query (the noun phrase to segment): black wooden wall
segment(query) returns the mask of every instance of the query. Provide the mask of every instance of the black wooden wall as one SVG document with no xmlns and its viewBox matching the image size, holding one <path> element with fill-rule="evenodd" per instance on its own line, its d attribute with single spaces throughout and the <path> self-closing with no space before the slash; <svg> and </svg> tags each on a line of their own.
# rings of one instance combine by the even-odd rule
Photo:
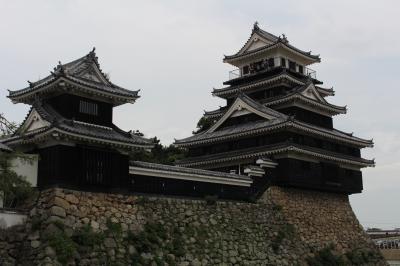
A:
<svg viewBox="0 0 400 266">
<path fill-rule="evenodd" d="M 64 117 L 68 119 L 73 119 L 84 122 L 106 126 L 112 126 L 112 121 L 113 107 L 111 104 L 77 96 L 68 94 L 63 94 L 52 98 L 48 100 L 48 103 L 59 113 Z M 97 105 L 97 114 L 93 115 L 81 112 L 80 111 L 80 102 L 82 101 Z"/>
<path fill-rule="evenodd" d="M 162 195 L 184 196 L 193 197 L 201 197 L 212 196 L 223 199 L 248 200 L 251 195 L 251 189 L 248 187 L 243 187 L 220 184 L 200 182 L 185 180 L 172 179 L 153 176 L 130 175 L 130 179 L 131 183 L 129 187 L 132 192 L 146 193 Z"/>
<path fill-rule="evenodd" d="M 316 163 L 292 159 L 277 159 L 279 165 L 271 175 L 271 183 L 283 186 L 289 186 L 327 191 L 338 192 L 349 194 L 361 192 L 363 188 L 361 171 L 345 169 L 333 164 L 327 163 Z"/>
<path fill-rule="evenodd" d="M 59 145 L 39 150 L 40 157 L 38 173 L 38 186 L 43 187 L 55 185 L 65 185 L 80 188 L 125 188 L 128 183 L 129 164 L 129 160 L 128 156 L 120 154 L 112 150 L 98 149 L 81 146 L 74 147 L 68 146 Z"/>
</svg>

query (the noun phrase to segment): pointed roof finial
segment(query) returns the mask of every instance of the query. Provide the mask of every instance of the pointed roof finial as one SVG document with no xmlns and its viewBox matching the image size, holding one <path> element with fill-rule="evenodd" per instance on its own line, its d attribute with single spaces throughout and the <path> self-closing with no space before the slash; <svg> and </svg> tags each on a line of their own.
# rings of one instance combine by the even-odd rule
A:
<svg viewBox="0 0 400 266">
<path fill-rule="evenodd" d="M 94 48 L 90 51 L 89 55 L 94 56 L 95 56 L 95 53 L 96 47 L 92 47 Z"/>
<path fill-rule="evenodd" d="M 259 25 L 258 21 L 255 21 L 253 28 L 255 31 L 255 29 L 259 29 L 258 23 Z"/>
<path fill-rule="evenodd" d="M 59 69 L 59 74 L 64 75 L 65 74 L 65 70 L 64 65 L 60 62 L 62 61 L 58 61 L 58 64 L 57 69 Z"/>
<path fill-rule="evenodd" d="M 288 40 L 285 34 L 282 34 L 282 40 L 283 42 L 288 43 Z"/>
</svg>

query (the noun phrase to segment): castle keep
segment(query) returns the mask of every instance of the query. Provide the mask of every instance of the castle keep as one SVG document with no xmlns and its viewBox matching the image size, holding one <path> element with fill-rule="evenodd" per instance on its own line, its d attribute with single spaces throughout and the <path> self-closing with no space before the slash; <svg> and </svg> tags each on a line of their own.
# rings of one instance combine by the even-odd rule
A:
<svg viewBox="0 0 400 266">
<path fill-rule="evenodd" d="M 315 72 L 307 66 L 321 61 L 319 56 L 301 50 L 290 44 L 286 36 L 278 37 L 261 29 L 255 24 L 249 39 L 236 54 L 224 57 L 223 61 L 238 68 L 230 73 L 230 80 L 224 82 L 225 87 L 213 90 L 212 95 L 226 100 L 226 106 L 205 113 L 202 120 L 206 122 L 202 131 L 190 137 L 176 141 L 175 145 L 189 149 L 189 157 L 178 162 L 180 166 L 191 167 L 244 174 L 249 174 L 258 185 L 279 185 L 352 194 L 362 192 L 362 181 L 361 168 L 374 166 L 374 161 L 361 158 L 360 149 L 373 146 L 372 140 L 365 140 L 334 128 L 332 116 L 346 113 L 347 108 L 330 104 L 325 98 L 334 95 L 334 91 L 321 86 L 322 82 L 317 79 Z"/>
</svg>

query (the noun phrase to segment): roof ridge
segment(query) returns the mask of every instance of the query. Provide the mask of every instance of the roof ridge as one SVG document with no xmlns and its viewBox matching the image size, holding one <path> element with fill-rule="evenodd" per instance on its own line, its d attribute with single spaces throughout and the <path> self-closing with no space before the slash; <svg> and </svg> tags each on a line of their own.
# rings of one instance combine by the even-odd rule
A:
<svg viewBox="0 0 400 266">
<path fill-rule="evenodd" d="M 242 92 L 240 92 L 238 96 L 238 99 L 240 99 L 247 103 L 247 104 L 251 105 L 260 111 L 262 111 L 267 114 L 268 114 L 282 118 L 288 118 L 288 116 L 280 112 L 266 106 L 256 101 L 244 93 Z"/>
</svg>

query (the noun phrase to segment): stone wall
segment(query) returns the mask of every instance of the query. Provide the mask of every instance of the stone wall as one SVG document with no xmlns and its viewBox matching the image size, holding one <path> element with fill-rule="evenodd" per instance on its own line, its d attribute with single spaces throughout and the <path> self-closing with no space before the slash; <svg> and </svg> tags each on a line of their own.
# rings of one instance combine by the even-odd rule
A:
<svg viewBox="0 0 400 266">
<path fill-rule="evenodd" d="M 343 257 L 342 254 L 350 254 L 363 263 L 358 265 L 386 265 L 373 244 L 363 231 L 352 211 L 347 196 L 343 195 L 270 187 L 257 203 L 253 203 L 173 198 L 81 192 L 62 189 L 51 189 L 42 191 L 35 208 L 31 210 L 24 235 L 18 243 L 26 248 L 16 259 L 15 264 L 41 265 L 210 265 L 324 265 L 315 263 L 323 259 L 326 252 L 336 258 Z M 352 265 L 348 255 L 345 259 L 346 265 Z M 4 259 L 8 255 L 3 253 Z"/>
</svg>

